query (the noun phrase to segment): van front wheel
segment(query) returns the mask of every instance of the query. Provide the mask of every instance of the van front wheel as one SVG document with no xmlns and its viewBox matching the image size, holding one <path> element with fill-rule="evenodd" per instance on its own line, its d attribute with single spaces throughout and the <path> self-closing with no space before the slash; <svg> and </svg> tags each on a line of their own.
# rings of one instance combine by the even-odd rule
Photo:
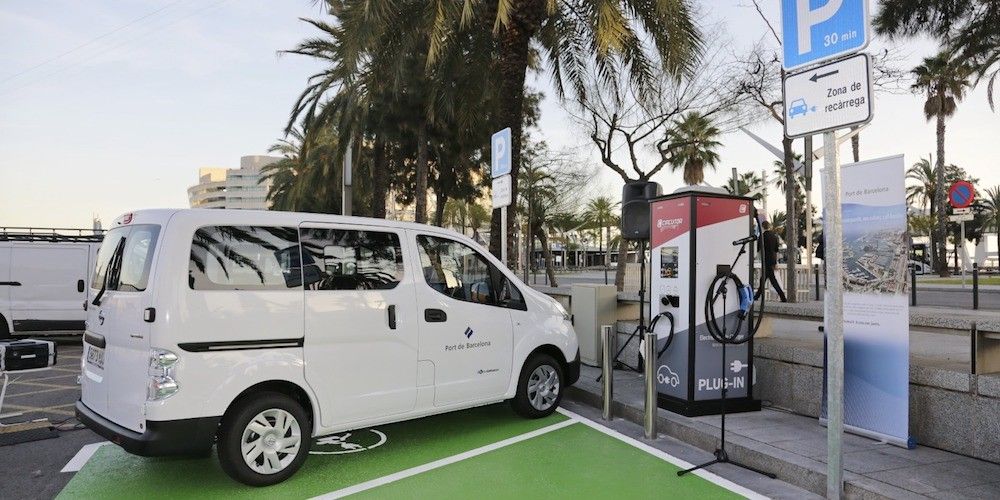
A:
<svg viewBox="0 0 1000 500">
<path fill-rule="evenodd" d="M 555 359 L 546 354 L 539 353 L 528 359 L 523 366 L 520 376 L 515 397 L 511 401 L 511 405 L 515 412 L 526 418 L 541 418 L 551 415 L 558 406 L 563 396 L 564 380 L 564 375 L 562 367 Z"/>
<path fill-rule="evenodd" d="M 217 453 L 223 470 L 233 479 L 251 486 L 267 486 L 282 482 L 297 471 L 307 456 L 311 443 L 311 424 L 307 414 L 298 402 L 283 394 L 268 392 L 244 399 L 223 421 L 219 434 Z"/>
</svg>

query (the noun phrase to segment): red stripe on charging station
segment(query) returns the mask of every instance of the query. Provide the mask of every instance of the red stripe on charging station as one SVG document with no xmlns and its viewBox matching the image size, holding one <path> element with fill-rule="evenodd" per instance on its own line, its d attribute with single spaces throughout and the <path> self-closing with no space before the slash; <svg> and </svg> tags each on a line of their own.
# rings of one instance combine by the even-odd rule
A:
<svg viewBox="0 0 1000 500">
<path fill-rule="evenodd" d="M 749 202 L 745 200 L 708 197 L 696 197 L 697 211 L 697 227 L 703 227 L 715 224 L 749 216 Z"/>
<path fill-rule="evenodd" d="M 651 208 L 651 248 L 655 248 L 690 231 L 690 197 L 673 199 L 663 200 L 652 203 Z"/>
</svg>

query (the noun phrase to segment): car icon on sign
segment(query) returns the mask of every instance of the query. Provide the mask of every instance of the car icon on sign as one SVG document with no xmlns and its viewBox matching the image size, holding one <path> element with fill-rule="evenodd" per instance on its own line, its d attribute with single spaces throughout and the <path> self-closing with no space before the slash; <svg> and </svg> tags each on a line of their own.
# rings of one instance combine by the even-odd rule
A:
<svg viewBox="0 0 1000 500">
<path fill-rule="evenodd" d="M 805 116 L 808 111 L 808 107 L 804 100 L 805 99 L 797 99 L 793 100 L 789 108 L 789 118 L 793 118 L 799 115 Z"/>
</svg>

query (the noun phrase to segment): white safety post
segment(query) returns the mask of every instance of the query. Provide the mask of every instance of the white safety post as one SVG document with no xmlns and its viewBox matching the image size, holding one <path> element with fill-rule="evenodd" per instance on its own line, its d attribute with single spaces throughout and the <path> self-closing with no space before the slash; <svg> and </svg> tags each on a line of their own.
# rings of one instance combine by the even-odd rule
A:
<svg viewBox="0 0 1000 500">
<path fill-rule="evenodd" d="M 824 303 L 825 307 L 827 346 L 827 385 L 828 389 L 827 412 L 828 449 L 827 466 L 827 499 L 840 499 L 843 491 L 843 457 L 842 453 L 843 419 L 844 348 L 843 293 L 843 251 L 841 197 L 841 177 L 837 139 L 834 132 L 827 132 L 823 134 L 824 148 L 824 171 L 826 178 L 824 185 L 824 232 L 828 279 Z"/>
<path fill-rule="evenodd" d="M 348 141 L 344 157 L 342 193 L 342 215 L 348 216 L 352 215 L 352 142 Z"/>
</svg>

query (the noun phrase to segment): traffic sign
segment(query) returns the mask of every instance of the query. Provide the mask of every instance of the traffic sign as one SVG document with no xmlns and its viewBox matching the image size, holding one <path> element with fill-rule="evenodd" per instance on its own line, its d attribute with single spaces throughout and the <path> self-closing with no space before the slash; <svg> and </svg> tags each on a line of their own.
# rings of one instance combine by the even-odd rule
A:
<svg viewBox="0 0 1000 500">
<path fill-rule="evenodd" d="M 974 214 L 970 213 L 965 214 L 952 215 L 948 217 L 951 222 L 965 222 L 974 220 Z"/>
<path fill-rule="evenodd" d="M 870 59 L 866 53 L 856 55 L 798 73 L 786 76 L 783 83 L 785 136 L 792 138 L 801 137 L 867 123 L 873 116 Z"/>
<path fill-rule="evenodd" d="M 975 190 L 973 185 L 967 181 L 961 180 L 954 182 L 949 191 L 949 202 L 953 208 L 965 208 L 971 206 L 975 198 Z"/>
<path fill-rule="evenodd" d="M 782 27 L 783 65 L 786 70 L 792 70 L 865 49 L 870 41 L 870 24 L 868 0 L 828 0 L 821 2 L 814 0 L 782 0 Z"/>
<path fill-rule="evenodd" d="M 512 156 L 511 147 L 511 129 L 508 127 L 492 135 L 491 142 L 491 177 L 496 178 L 511 173 Z"/>
<path fill-rule="evenodd" d="M 496 209 L 508 206 L 512 203 L 512 190 L 511 175 L 507 174 L 493 179 L 492 184 L 492 208 Z"/>
<path fill-rule="evenodd" d="M 972 211 L 971 207 L 967 207 L 965 208 L 956 208 L 952 210 L 952 215 L 956 215 L 965 214 L 971 213 Z"/>
</svg>

